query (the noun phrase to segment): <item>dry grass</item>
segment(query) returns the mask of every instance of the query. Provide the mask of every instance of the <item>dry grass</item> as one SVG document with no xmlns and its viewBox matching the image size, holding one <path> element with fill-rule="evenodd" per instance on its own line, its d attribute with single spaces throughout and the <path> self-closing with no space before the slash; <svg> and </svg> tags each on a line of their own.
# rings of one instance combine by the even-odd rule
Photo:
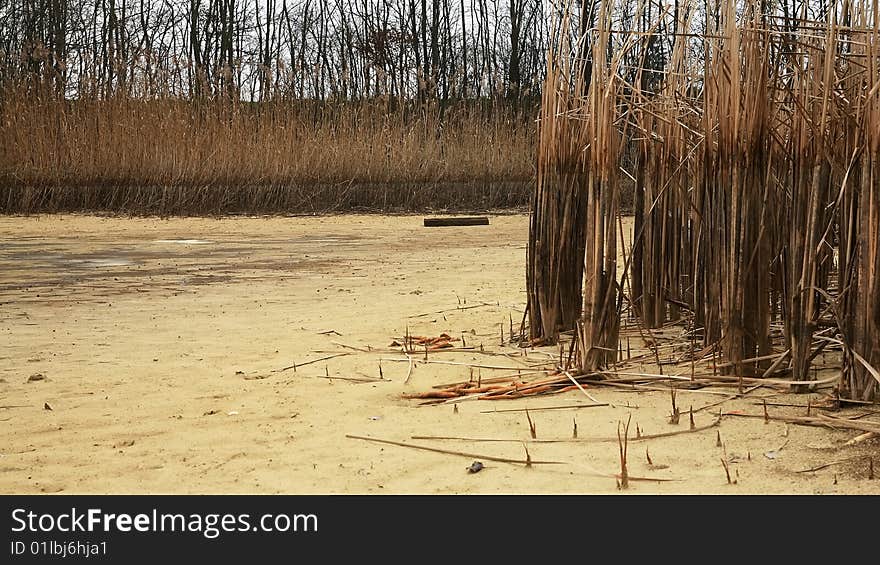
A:
<svg viewBox="0 0 880 565">
<path fill-rule="evenodd" d="M 446 108 L 441 116 L 437 105 L 392 108 L 381 102 L 324 104 L 297 102 L 276 102 L 257 105 L 170 100 L 35 100 L 8 92 L 0 105 L 0 213 L 80 210 L 156 214 L 208 214 L 238 212 L 313 212 L 356 209 L 391 210 L 506 208 L 527 205 L 534 173 L 534 117 L 507 109 L 502 105 L 481 107 L 474 103 L 458 103 Z"/>
</svg>

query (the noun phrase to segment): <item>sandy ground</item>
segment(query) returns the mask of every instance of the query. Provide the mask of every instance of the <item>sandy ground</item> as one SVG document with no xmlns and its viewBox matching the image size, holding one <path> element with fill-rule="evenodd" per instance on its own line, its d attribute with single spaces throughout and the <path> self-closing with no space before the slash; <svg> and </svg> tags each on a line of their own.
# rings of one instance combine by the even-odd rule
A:
<svg viewBox="0 0 880 565">
<path fill-rule="evenodd" d="M 307 218 L 148 219 L 50 216 L 0 218 L 0 492 L 18 493 L 619 493 L 613 474 L 620 470 L 616 427 L 630 417 L 643 435 L 688 429 L 686 414 L 678 425 L 669 424 L 670 394 L 592 387 L 588 393 L 613 406 L 543 410 L 538 408 L 593 403 L 579 391 L 511 401 L 473 401 L 425 407 L 400 395 L 469 378 L 467 366 L 417 363 L 406 384 L 408 364 L 389 360 L 401 354 L 352 350 L 385 347 L 404 334 L 465 336 L 468 346 L 483 345 L 485 353 L 436 353 L 429 359 L 520 367 L 541 358 L 542 352 L 500 345 L 500 326 L 519 325 L 525 301 L 523 276 L 528 223 L 525 216 L 491 216 L 491 226 L 423 228 L 422 217 L 346 216 Z M 626 493 L 880 493 L 880 480 L 867 479 L 869 458 L 879 465 L 877 439 L 846 447 L 857 432 L 804 427 L 759 419 L 725 417 L 718 428 L 629 444 L 629 474 L 674 481 L 633 481 Z M 744 398 L 725 402 L 722 408 L 759 414 L 766 399 L 773 414 L 804 415 L 807 402 L 820 402 L 824 394 L 791 395 L 760 388 Z M 473 453 L 481 457 L 441 454 L 347 438 L 347 433 Z M 677 402 L 685 410 L 721 400 L 731 390 L 680 391 Z M 580 442 L 531 442 L 525 413 L 504 411 L 529 407 L 538 440 L 571 438 L 575 418 Z M 523 459 L 527 445 L 531 459 L 563 462 L 529 467 L 487 460 L 485 456 Z M 411 439 L 426 435 L 514 440 L 501 442 Z M 715 416 L 710 409 L 696 414 L 697 427 L 711 423 Z M 479 474 L 465 471 L 474 459 L 486 464 Z M 728 484 L 721 462 L 725 457 L 735 484 Z M 380 360 L 385 381 L 360 382 L 379 377 Z M 480 369 L 487 378 L 498 371 Z"/>
</svg>

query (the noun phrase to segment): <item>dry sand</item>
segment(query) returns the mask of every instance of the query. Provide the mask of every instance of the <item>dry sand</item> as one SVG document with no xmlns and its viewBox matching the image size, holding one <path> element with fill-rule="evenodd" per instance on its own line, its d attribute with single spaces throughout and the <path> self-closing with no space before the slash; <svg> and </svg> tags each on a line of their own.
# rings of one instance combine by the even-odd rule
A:
<svg viewBox="0 0 880 565">
<path fill-rule="evenodd" d="M 343 216 L 310 218 L 136 219 L 67 215 L 0 219 L 0 492 L 18 493 L 617 493 L 618 445 L 613 440 L 527 444 L 531 459 L 560 461 L 564 464 L 530 467 L 377 444 L 345 437 L 356 434 L 499 457 L 523 458 L 524 443 L 412 440 L 414 434 L 530 440 L 525 414 L 500 410 L 530 407 L 538 439 L 571 438 L 574 417 L 582 440 L 610 438 L 629 416 L 644 435 L 688 429 L 686 414 L 678 426 L 669 424 L 670 394 L 592 387 L 588 392 L 609 407 L 539 411 L 540 407 L 592 403 L 580 392 L 508 401 L 472 401 L 430 407 L 400 397 L 402 393 L 428 390 L 435 384 L 468 379 L 466 366 L 418 363 L 405 385 L 408 363 L 382 361 L 384 382 L 360 382 L 320 377 L 377 378 L 380 357 L 401 357 L 392 353 L 365 353 L 340 346 L 384 348 L 406 332 L 434 336 L 445 332 L 504 356 L 469 353 L 431 354 L 431 359 L 512 366 L 542 358 L 540 352 L 500 346 L 500 326 L 520 322 L 525 301 L 523 276 L 528 223 L 525 216 L 492 216 L 490 226 L 423 228 L 422 217 Z M 857 433 L 730 417 L 714 429 L 629 444 L 629 474 L 675 481 L 631 483 L 628 493 L 880 493 L 880 480 L 867 480 L 868 460 L 878 452 L 878 440 L 844 446 Z M 724 402 L 724 409 L 761 413 L 760 401 L 804 405 L 821 401 L 823 394 L 791 395 L 760 388 L 743 399 Z M 678 403 L 684 409 L 716 402 L 728 389 L 679 392 Z M 771 414 L 803 415 L 806 408 L 771 406 Z M 709 409 L 695 415 L 698 427 L 715 418 Z M 482 471 L 471 475 L 465 469 L 475 459 L 486 464 Z M 728 484 L 721 461 L 726 455 L 734 484 Z M 343 352 L 352 353 L 303 366 L 308 361 Z M 797 472 L 828 463 L 836 463 L 815 472 Z"/>
</svg>

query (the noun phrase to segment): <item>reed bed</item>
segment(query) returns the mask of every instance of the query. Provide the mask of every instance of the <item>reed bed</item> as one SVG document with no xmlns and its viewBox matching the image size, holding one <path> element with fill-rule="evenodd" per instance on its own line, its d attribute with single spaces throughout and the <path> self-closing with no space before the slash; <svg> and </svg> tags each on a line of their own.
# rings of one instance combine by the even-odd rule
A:
<svg viewBox="0 0 880 565">
<path fill-rule="evenodd" d="M 823 21 L 811 21 L 806 12 L 784 17 L 764 11 L 766 4 L 751 1 L 721 3 L 716 14 L 703 13 L 702 34 L 694 34 L 693 9 L 677 18 L 673 44 L 661 70 L 647 66 L 650 33 L 613 29 L 603 6 L 595 27 L 582 32 L 580 42 L 552 52 L 555 67 L 568 76 L 551 76 L 555 84 L 589 85 L 585 93 L 571 87 L 545 91 L 539 133 L 538 188 L 529 248 L 585 250 L 563 256 L 545 252 L 530 253 L 527 279 L 532 340 L 553 341 L 569 330 L 577 333 L 574 371 L 584 375 L 614 366 L 621 356 L 620 318 L 631 315 L 642 337 L 671 322 L 682 325 L 690 342 L 691 362 L 712 355 L 714 372 L 740 382 L 786 372 L 795 390 L 809 390 L 803 383 L 817 379 L 816 360 L 834 342 L 842 359 L 840 393 L 853 399 L 874 400 L 880 381 L 880 292 L 878 288 L 880 199 L 877 151 L 880 134 L 880 26 L 877 0 L 831 2 Z M 622 243 L 624 269 L 616 270 L 617 220 L 620 172 L 636 180 L 634 237 Z M 540 299 L 549 286 L 566 289 L 566 304 L 581 303 L 580 310 Z M 541 204 L 560 197 L 578 208 L 561 213 Z M 559 164 L 564 157 L 572 183 L 560 183 Z M 568 322 L 555 328 L 534 322 L 548 318 Z M 628 152 L 638 155 L 633 173 L 626 172 Z M 561 260 L 585 265 L 582 277 L 575 267 L 554 264 Z M 647 73 L 663 77 L 659 82 L 643 80 Z M 625 64 L 633 59 L 642 62 L 635 70 Z M 555 240 L 585 237 L 584 243 Z"/>
<path fill-rule="evenodd" d="M 453 103 L 441 108 L 439 103 L 393 105 L 382 100 L 329 103 L 294 101 L 250 103 L 215 100 L 152 99 L 66 100 L 6 91 L 0 98 L 0 213 L 27 213 L 76 210 L 171 215 L 191 215 L 242 212 L 322 212 L 340 210 L 484 209 L 526 207 L 534 177 L 535 117 L 526 110 L 509 109 L 500 104 L 482 105 L 473 101 Z"/>
</svg>

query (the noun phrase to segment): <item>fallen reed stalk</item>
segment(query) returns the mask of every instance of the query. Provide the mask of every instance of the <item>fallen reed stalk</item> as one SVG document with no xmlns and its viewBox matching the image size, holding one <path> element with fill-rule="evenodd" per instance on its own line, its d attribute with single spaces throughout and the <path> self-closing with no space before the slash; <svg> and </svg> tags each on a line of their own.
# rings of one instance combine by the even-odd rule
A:
<svg viewBox="0 0 880 565">
<path fill-rule="evenodd" d="M 495 438 L 448 436 L 414 435 L 410 439 L 422 440 L 449 441 L 461 441 L 478 443 L 483 442 L 522 443 L 589 443 L 618 442 L 621 438 L 617 436 L 611 437 L 583 437 L 544 439 L 534 439 L 526 440 L 518 438 Z M 671 437 L 685 434 L 698 433 L 718 426 L 722 420 L 720 416 L 710 423 L 696 427 L 654 434 L 641 434 L 636 437 L 629 437 L 627 442 L 638 442 Z"/>
<path fill-rule="evenodd" d="M 533 460 L 529 457 L 525 460 L 521 460 L 456 451 L 405 443 L 377 438 L 349 434 L 345 434 L 347 438 L 391 445 L 451 455 L 515 464 L 530 465 L 546 464 L 551 465 L 566 464 L 566 462 Z"/>
</svg>

